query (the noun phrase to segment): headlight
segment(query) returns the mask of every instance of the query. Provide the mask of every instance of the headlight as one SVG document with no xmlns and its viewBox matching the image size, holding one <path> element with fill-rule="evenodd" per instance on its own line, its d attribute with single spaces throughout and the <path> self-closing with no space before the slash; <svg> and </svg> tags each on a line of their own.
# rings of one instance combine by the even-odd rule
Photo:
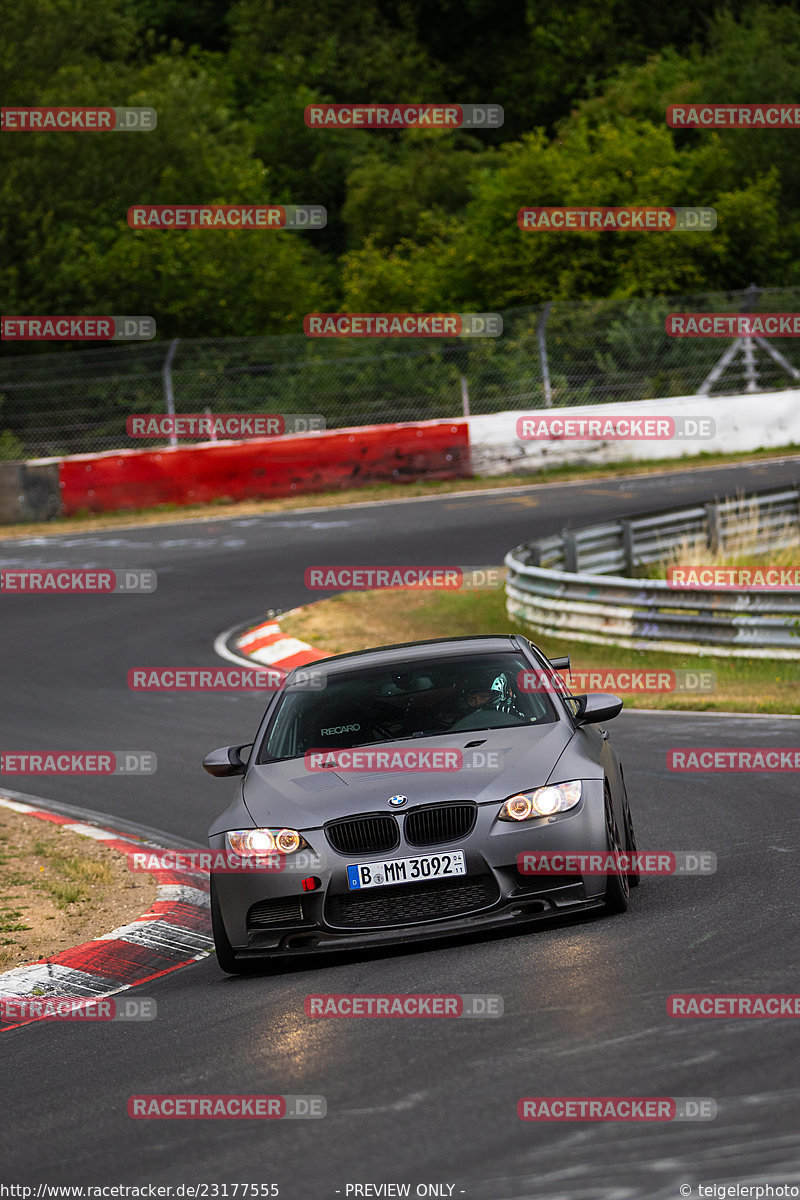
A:
<svg viewBox="0 0 800 1200">
<path fill-rule="evenodd" d="M 499 813 L 499 818 L 505 820 L 523 821 L 553 814 L 571 809 L 578 804 L 581 798 L 581 780 L 542 787 L 531 791 L 519 793 L 506 800 Z"/>
<path fill-rule="evenodd" d="M 247 830 L 233 830 L 226 833 L 227 846 L 238 855 L 264 855 L 273 853 L 292 854 L 302 847 L 306 847 L 307 843 L 297 831 L 286 828 L 276 830 L 258 828 Z"/>
</svg>

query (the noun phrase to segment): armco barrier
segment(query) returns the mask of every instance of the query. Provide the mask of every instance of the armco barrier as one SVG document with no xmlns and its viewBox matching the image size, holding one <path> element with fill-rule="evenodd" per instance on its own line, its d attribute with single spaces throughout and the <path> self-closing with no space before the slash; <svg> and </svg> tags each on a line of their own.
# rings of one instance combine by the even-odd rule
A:
<svg viewBox="0 0 800 1200">
<path fill-rule="evenodd" d="M 189 505 L 227 498 L 234 500 L 277 497 L 383 482 L 403 482 L 420 478 L 445 479 L 469 477 L 471 471 L 467 423 L 462 421 L 434 421 L 336 430 L 305 435 L 220 442 L 152 450 L 134 450 L 68 457 L 59 461 L 62 514 L 143 508 L 165 504 Z"/>
<path fill-rule="evenodd" d="M 644 649 L 742 657 L 800 659 L 800 592 L 670 588 L 665 580 L 632 579 L 612 573 L 664 559 L 674 547 L 690 546 L 701 535 L 711 549 L 725 545 L 736 532 L 757 526 L 775 549 L 800 541 L 800 488 L 717 502 L 700 507 L 583 528 L 516 547 L 505 558 L 507 612 L 533 632 L 569 640 Z"/>
<path fill-rule="evenodd" d="M 9 523 L 31 521 L 45 521 L 60 515 L 61 508 L 58 464 L 35 465 L 23 462 L 1 462 L 0 467 L 0 523 Z"/>
</svg>

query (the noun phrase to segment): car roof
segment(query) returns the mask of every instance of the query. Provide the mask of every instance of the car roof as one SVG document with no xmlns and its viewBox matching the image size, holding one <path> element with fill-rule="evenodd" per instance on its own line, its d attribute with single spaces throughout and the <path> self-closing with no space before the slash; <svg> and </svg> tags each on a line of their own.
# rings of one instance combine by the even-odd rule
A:
<svg viewBox="0 0 800 1200">
<path fill-rule="evenodd" d="M 443 658 L 466 654 L 497 654 L 521 649 L 521 640 L 516 634 L 504 635 L 477 635 L 431 639 L 423 641 L 400 643 L 337 655 L 294 669 L 305 672 L 319 668 L 328 673 L 337 673 L 351 670 L 355 667 L 388 666 L 399 665 L 406 666 L 439 657 Z"/>
</svg>

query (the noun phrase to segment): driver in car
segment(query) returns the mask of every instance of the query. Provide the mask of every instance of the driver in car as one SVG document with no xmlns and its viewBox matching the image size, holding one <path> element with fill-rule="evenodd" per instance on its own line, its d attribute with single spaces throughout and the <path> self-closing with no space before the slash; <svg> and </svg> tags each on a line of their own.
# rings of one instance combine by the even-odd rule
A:
<svg viewBox="0 0 800 1200">
<path fill-rule="evenodd" d="M 515 695 L 504 673 L 497 674 L 484 670 L 480 672 L 472 672 L 462 681 L 458 713 L 454 715 L 456 722 L 482 709 L 486 709 L 501 713 L 510 713 L 524 719 L 515 702 Z"/>
</svg>

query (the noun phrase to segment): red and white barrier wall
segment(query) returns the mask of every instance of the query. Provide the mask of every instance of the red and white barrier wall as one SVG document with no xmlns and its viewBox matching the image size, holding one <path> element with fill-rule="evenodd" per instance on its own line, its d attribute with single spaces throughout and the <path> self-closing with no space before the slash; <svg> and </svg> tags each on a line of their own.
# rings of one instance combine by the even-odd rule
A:
<svg viewBox="0 0 800 1200">
<path fill-rule="evenodd" d="M 545 440 L 520 440 L 517 435 L 518 410 L 458 419 L 389 424 L 235 442 L 225 441 L 143 450 L 126 450 L 0 465 L 0 521 L 45 520 L 55 515 L 145 508 L 166 504 L 187 505 L 227 498 L 231 501 L 279 497 L 362 486 L 370 483 L 462 478 L 539 470 L 567 463 L 611 464 L 625 460 L 656 460 L 710 453 L 727 453 L 800 444 L 800 388 L 776 392 L 710 397 L 694 396 L 546 410 L 529 410 L 529 415 L 576 417 L 648 416 L 710 418 L 715 422 L 714 438 L 675 438 L 667 440 L 579 440 L 553 437 Z"/>
<path fill-rule="evenodd" d="M 463 421 L 433 421 L 373 426 L 241 441 L 223 441 L 151 450 L 131 450 L 68 457 L 58 461 L 62 514 L 143 508 L 166 504 L 186 505 L 207 502 L 223 497 L 235 500 L 278 497 L 360 486 L 377 482 L 403 482 L 422 478 L 441 479 L 465 478 L 471 475 L 467 424 Z"/>
<path fill-rule="evenodd" d="M 578 463 L 607 464 L 629 460 L 654 460 L 694 456 L 704 453 L 734 453 L 772 447 L 778 449 L 800 442 L 800 388 L 785 391 L 710 397 L 690 396 L 624 402 L 619 404 L 585 405 L 556 409 L 505 412 L 468 418 L 472 468 L 476 475 L 485 476 L 545 469 L 550 466 Z M 518 418 L 524 415 L 578 418 L 655 417 L 713 419 L 715 435 L 711 438 L 686 437 L 663 440 L 639 440 L 595 441 L 558 438 L 543 440 L 520 440 L 516 434 Z"/>
</svg>

